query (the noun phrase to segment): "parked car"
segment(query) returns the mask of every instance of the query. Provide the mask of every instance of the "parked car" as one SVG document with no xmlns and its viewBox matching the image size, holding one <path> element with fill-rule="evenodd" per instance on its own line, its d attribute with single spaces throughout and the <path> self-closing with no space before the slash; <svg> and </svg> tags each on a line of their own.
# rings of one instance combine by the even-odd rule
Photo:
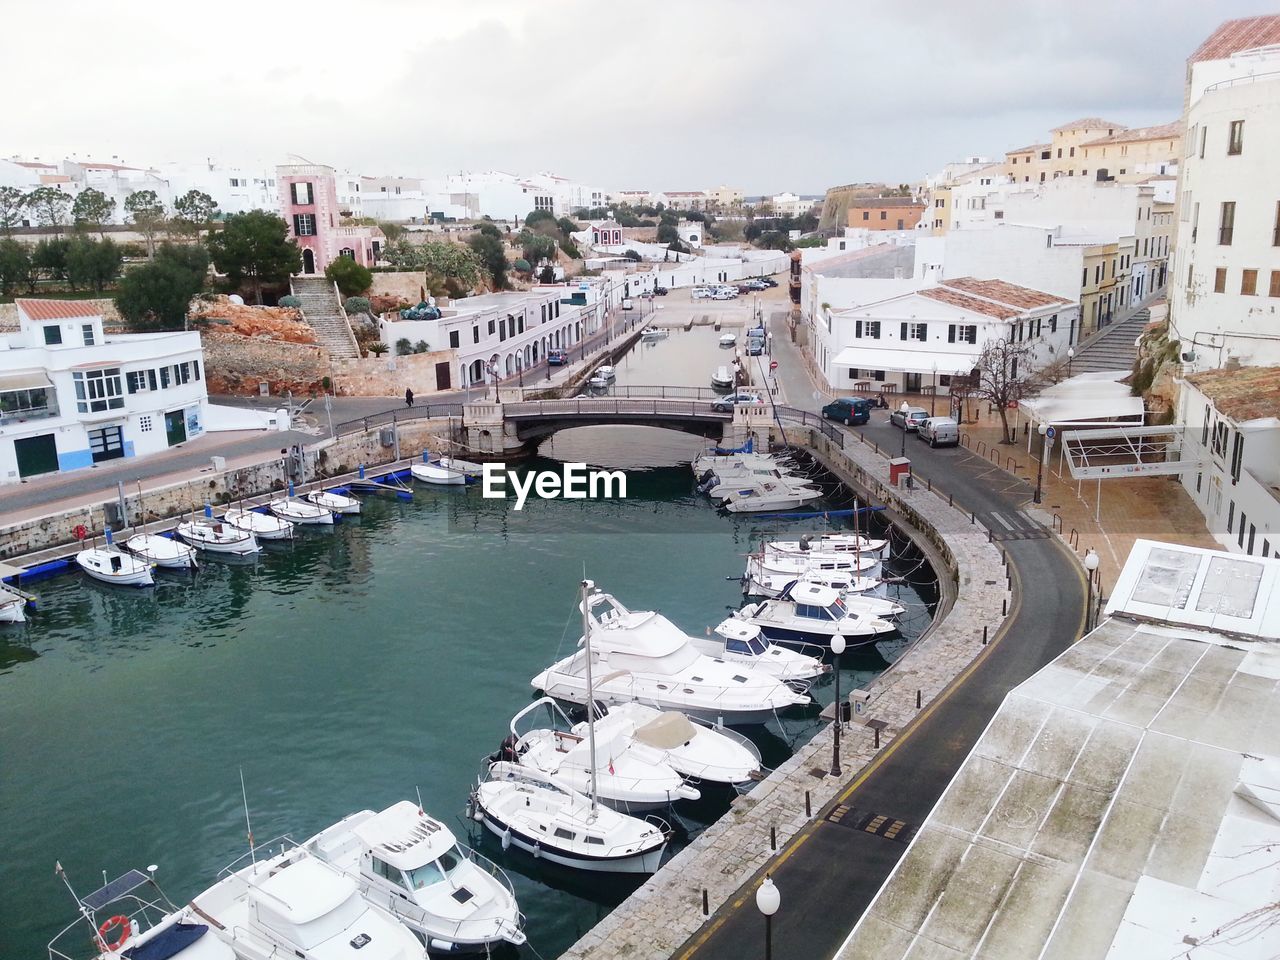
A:
<svg viewBox="0 0 1280 960">
<path fill-rule="evenodd" d="M 838 398 L 825 406 L 820 410 L 823 417 L 850 425 L 866 424 L 870 418 L 871 402 L 864 398 Z"/>
<path fill-rule="evenodd" d="M 922 407 L 909 407 L 904 411 L 900 405 L 892 411 L 889 418 L 890 423 L 909 432 L 916 432 L 920 423 L 929 418 L 929 412 Z"/>
<path fill-rule="evenodd" d="M 717 300 L 727 300 L 736 299 L 738 295 L 737 288 L 722 286 L 714 289 L 711 294 L 711 298 Z"/>
<path fill-rule="evenodd" d="M 959 424 L 954 418 L 947 416 L 934 416 L 929 418 L 919 425 L 917 432 L 918 438 L 928 442 L 931 447 L 959 445 Z"/>
<path fill-rule="evenodd" d="M 756 289 L 745 283 L 736 284 L 735 290 L 740 294 L 748 294 L 754 291 Z"/>
<path fill-rule="evenodd" d="M 547 358 L 548 365 L 553 366 L 561 366 L 569 364 L 569 356 L 566 350 L 553 349 L 548 351 Z"/>
<path fill-rule="evenodd" d="M 759 281 L 769 288 L 774 288 L 779 285 L 777 281 L 771 277 L 763 277 L 759 278 Z"/>
<path fill-rule="evenodd" d="M 769 285 L 763 280 L 759 278 L 752 278 L 741 285 L 752 291 L 760 291 L 768 289 Z"/>
<path fill-rule="evenodd" d="M 660 286 L 654 288 L 653 293 L 658 296 L 666 296 L 669 292 L 668 288 Z"/>
<path fill-rule="evenodd" d="M 695 300 L 700 299 L 709 299 L 713 298 L 713 292 L 711 288 L 704 286 L 694 286 L 691 292 L 691 298 Z"/>
<path fill-rule="evenodd" d="M 759 356 L 763 355 L 764 351 L 765 342 L 763 338 L 752 337 L 747 340 L 747 354 L 750 356 Z"/>
<path fill-rule="evenodd" d="M 731 412 L 736 405 L 743 404 L 763 404 L 763 400 L 759 393 L 748 391 L 739 391 L 717 399 L 711 403 L 712 409 L 721 412 Z"/>
</svg>

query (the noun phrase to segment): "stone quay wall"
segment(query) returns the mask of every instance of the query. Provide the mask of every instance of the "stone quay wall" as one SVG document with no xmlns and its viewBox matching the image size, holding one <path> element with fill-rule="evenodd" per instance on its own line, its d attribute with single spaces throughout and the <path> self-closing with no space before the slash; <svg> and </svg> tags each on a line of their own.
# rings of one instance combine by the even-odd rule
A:
<svg viewBox="0 0 1280 960">
<path fill-rule="evenodd" d="M 290 458 L 278 457 L 253 465 L 217 472 L 212 469 L 196 478 L 144 490 L 125 488 L 125 504 L 130 520 L 153 529 L 169 529 L 182 514 L 202 511 L 205 503 L 219 505 L 285 490 L 290 480 L 299 481 L 303 475 L 310 481 L 319 476 L 334 477 L 355 472 L 360 464 L 372 467 L 388 465 L 393 461 L 394 447 L 382 444 L 384 425 L 364 432 L 310 444 L 304 451 L 305 473 Z M 0 527 L 0 560 L 11 561 L 21 556 L 28 565 L 66 554 L 76 539 L 74 530 L 82 524 L 91 536 L 102 536 L 105 523 L 104 504 L 119 502 L 115 490 L 104 490 L 101 500 L 91 506 L 54 513 L 41 518 Z M 448 440 L 456 422 L 445 419 L 419 419 L 398 424 L 401 463 L 417 459 L 424 447 Z"/>
<path fill-rule="evenodd" d="M 337 358 L 332 361 L 332 381 L 335 394 L 341 396 L 389 397 L 402 395 L 406 389 L 412 389 L 415 395 L 424 397 L 437 392 L 436 365 L 442 363 L 447 364 L 452 371 L 455 354 L 448 349 L 418 354 L 350 359 Z"/>
<path fill-rule="evenodd" d="M 877 751 L 873 730 L 853 722 L 846 728 L 841 745 L 842 778 L 829 777 L 833 732 L 829 725 L 756 787 L 734 801 L 729 811 L 561 956 L 563 960 L 669 958 L 724 904 L 849 784 L 985 649 L 984 636 L 995 637 L 1003 624 L 1010 594 L 999 547 L 987 541 L 987 531 L 942 496 L 924 489 L 898 490 L 887 486 L 888 460 L 846 434 L 844 450 L 816 429 L 788 427 L 788 439 L 807 448 L 845 481 L 857 485 L 918 530 L 939 552 L 947 568 L 936 573 L 953 578 L 957 593 L 952 607 L 895 664 L 866 688 L 871 695 L 868 717 L 884 723 Z M 704 891 L 709 913 L 702 912 Z"/>
</svg>

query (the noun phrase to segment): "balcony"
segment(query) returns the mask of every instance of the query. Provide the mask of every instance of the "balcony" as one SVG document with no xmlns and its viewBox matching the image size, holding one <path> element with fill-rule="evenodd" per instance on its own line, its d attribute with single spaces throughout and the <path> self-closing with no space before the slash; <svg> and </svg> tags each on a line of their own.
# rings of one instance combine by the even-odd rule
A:
<svg viewBox="0 0 1280 960">
<path fill-rule="evenodd" d="M 58 417 L 60 413 L 55 395 L 50 390 L 46 396 L 31 396 L 45 391 L 21 390 L 0 392 L 0 428 L 26 422 Z"/>
</svg>

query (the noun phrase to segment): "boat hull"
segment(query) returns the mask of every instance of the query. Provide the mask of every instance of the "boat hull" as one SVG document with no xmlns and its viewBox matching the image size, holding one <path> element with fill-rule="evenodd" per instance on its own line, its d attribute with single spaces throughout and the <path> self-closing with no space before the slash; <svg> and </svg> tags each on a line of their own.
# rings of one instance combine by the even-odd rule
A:
<svg viewBox="0 0 1280 960">
<path fill-rule="evenodd" d="M 150 563 L 122 553 L 117 556 L 129 562 L 122 563 L 118 569 L 114 570 L 109 557 L 98 556 L 102 551 L 83 551 L 76 556 L 76 563 L 89 577 L 100 582 L 119 586 L 148 587 L 155 584 Z"/>
<path fill-rule="evenodd" d="M 246 557 L 260 552 L 260 548 L 254 535 L 237 529 L 234 535 L 206 535 L 199 529 L 181 523 L 177 529 L 177 534 L 187 543 L 199 550 L 229 556 Z"/>
<path fill-rule="evenodd" d="M 762 635 L 774 642 L 789 644 L 799 644 L 814 645 L 829 649 L 831 636 L 799 629 L 791 628 L 749 620 L 759 626 Z M 885 638 L 888 633 L 857 636 L 843 635 L 846 642 L 846 649 L 851 650 L 871 646 Z"/>
<path fill-rule="evenodd" d="M 198 566 L 194 549 L 186 544 L 153 535 L 134 536 L 123 544 L 123 548 L 134 555 L 159 567 L 167 569 L 194 569 Z"/>
<path fill-rule="evenodd" d="M 358 515 L 361 511 L 361 505 L 358 499 L 329 491 L 313 491 L 305 494 L 305 499 L 312 504 L 336 514 L 349 515 Z"/>
<path fill-rule="evenodd" d="M 410 468 L 412 476 L 419 481 L 439 485 L 465 485 L 467 478 L 464 473 L 433 464 L 413 464 Z"/>
<path fill-rule="evenodd" d="M 594 857 L 558 850 L 541 844 L 536 839 L 510 826 L 478 804 L 477 809 L 484 826 L 500 840 L 508 836 L 511 844 L 538 858 L 573 869 L 599 872 L 629 874 L 653 874 L 660 866 L 666 844 L 642 852 L 616 857 Z"/>
<path fill-rule="evenodd" d="M 292 539 L 294 532 L 292 522 L 271 514 L 262 514 L 255 511 L 243 511 L 239 512 L 229 511 L 223 518 L 223 522 L 241 532 L 251 534 L 259 540 L 279 540 Z"/>
<path fill-rule="evenodd" d="M 26 602 L 25 598 L 19 597 L 10 598 L 6 595 L 0 595 L 0 623 L 20 623 L 26 620 L 25 610 Z"/>
<path fill-rule="evenodd" d="M 289 500 L 283 501 L 277 500 L 271 502 L 268 507 L 274 515 L 291 523 L 303 525 L 320 525 L 331 526 L 335 522 L 334 513 L 324 508 L 311 504 Z"/>
<path fill-rule="evenodd" d="M 637 698 L 612 694 L 597 686 L 594 699 L 610 706 L 631 703 L 639 703 L 662 710 L 671 710 L 680 712 L 691 718 L 732 726 L 747 726 L 764 724 L 777 718 L 779 713 L 789 709 L 792 704 L 777 708 L 759 708 L 726 710 L 713 707 L 698 707 L 679 702 Z M 539 687 L 545 694 L 563 703 L 585 706 L 586 702 L 585 694 L 574 691 L 566 687 Z"/>
</svg>

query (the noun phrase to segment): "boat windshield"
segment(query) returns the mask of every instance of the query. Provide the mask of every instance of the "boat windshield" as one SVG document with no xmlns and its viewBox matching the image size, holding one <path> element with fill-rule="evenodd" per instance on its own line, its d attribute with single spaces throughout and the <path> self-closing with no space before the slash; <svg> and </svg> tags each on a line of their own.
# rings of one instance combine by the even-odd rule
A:
<svg viewBox="0 0 1280 960">
<path fill-rule="evenodd" d="M 842 600 L 837 599 L 836 601 L 827 607 L 827 611 L 833 620 L 840 620 L 847 616 L 848 612 Z"/>
<path fill-rule="evenodd" d="M 445 853 L 438 859 L 415 869 L 406 871 L 410 889 L 419 890 L 439 883 L 451 876 L 462 863 L 464 859 L 459 849 L 455 846 Z"/>
</svg>

